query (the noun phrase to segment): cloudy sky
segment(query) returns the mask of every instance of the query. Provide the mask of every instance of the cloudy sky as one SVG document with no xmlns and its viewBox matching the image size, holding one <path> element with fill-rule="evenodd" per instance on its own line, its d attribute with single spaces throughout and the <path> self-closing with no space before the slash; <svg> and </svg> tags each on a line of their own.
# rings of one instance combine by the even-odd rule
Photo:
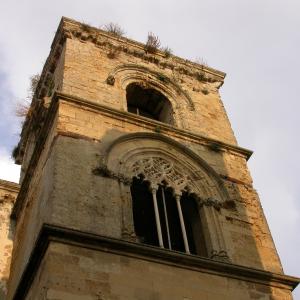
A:
<svg viewBox="0 0 300 300">
<path fill-rule="evenodd" d="M 300 276 L 300 235 L 298 231 L 300 223 L 300 188 L 299 184 L 300 162 L 298 155 L 300 147 L 299 135 L 300 89 L 299 78 L 300 58 L 300 0 L 219 0 L 201 1 L 193 0 L 179 1 L 163 0 L 159 1 L 127 0 L 102 1 L 92 0 L 79 1 L 57 0 L 48 1 L 26 0 L 2 0 L 0 6 L 0 177 L 9 180 L 17 181 L 19 169 L 12 162 L 10 158 L 11 150 L 17 142 L 20 129 L 20 121 L 14 115 L 15 103 L 26 97 L 30 76 L 39 72 L 49 52 L 50 46 L 61 16 L 65 16 L 97 26 L 113 22 L 120 24 L 126 32 L 127 37 L 144 42 L 148 32 L 152 31 L 159 36 L 162 44 L 171 48 L 176 55 L 192 60 L 202 59 L 209 65 L 227 73 L 225 83 L 220 91 L 239 144 L 255 152 L 248 163 L 258 192 L 286 273 L 290 275 Z M 295 299 L 300 299 L 300 287 L 294 293 Z"/>
</svg>

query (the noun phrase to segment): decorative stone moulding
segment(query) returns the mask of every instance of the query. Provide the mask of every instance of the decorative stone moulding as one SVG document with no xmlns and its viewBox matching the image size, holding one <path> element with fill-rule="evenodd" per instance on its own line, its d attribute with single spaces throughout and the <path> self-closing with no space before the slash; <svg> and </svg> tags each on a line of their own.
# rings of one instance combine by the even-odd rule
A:
<svg viewBox="0 0 300 300">
<path fill-rule="evenodd" d="M 178 84 L 165 75 L 161 73 L 151 70 L 145 67 L 134 64 L 123 64 L 118 66 L 108 74 L 106 82 L 111 85 L 114 85 L 116 78 L 119 78 L 122 88 L 126 88 L 129 83 L 136 82 L 142 82 L 149 85 L 149 87 L 155 88 L 159 90 L 165 94 L 171 101 L 171 99 L 176 103 L 176 107 L 179 107 L 181 102 L 186 104 L 191 110 L 195 110 L 194 103 L 188 93 L 181 88 Z"/>
<path fill-rule="evenodd" d="M 215 83 L 213 82 L 219 82 L 221 87 L 225 76 L 225 73 L 216 70 L 187 60 L 185 60 L 173 55 L 166 56 L 164 51 L 159 50 L 154 54 L 145 53 L 145 45 L 141 43 L 134 41 L 124 37 L 118 37 L 100 29 L 85 24 L 83 25 L 75 21 L 67 18 L 63 18 L 60 27 L 62 32 L 60 34 L 69 38 L 78 39 L 83 42 L 92 42 L 98 47 L 100 47 L 111 50 L 125 53 L 141 59 L 148 62 L 158 65 L 162 68 L 166 68 L 196 79 L 200 81 Z"/>
<path fill-rule="evenodd" d="M 198 196 L 191 179 L 189 176 L 181 174 L 174 166 L 174 164 L 160 157 L 150 157 L 135 162 L 131 167 L 130 174 L 132 176 L 129 176 L 109 170 L 107 166 L 102 163 L 92 171 L 94 175 L 98 175 L 117 180 L 125 185 L 131 185 L 133 177 L 138 177 L 142 176 L 143 180 L 150 183 L 150 189 L 157 189 L 160 184 L 166 184 L 166 186 L 172 188 L 175 195 L 181 195 L 183 191 L 186 191 L 194 194 Z M 204 199 L 200 197 L 196 197 L 199 206 L 213 207 L 217 210 L 224 208 L 228 208 L 227 201 L 221 201 L 211 197 Z"/>
<path fill-rule="evenodd" d="M 112 144 L 107 151 L 106 155 L 102 156 L 102 161 L 99 167 L 93 171 L 94 174 L 111 178 L 125 184 L 120 186 L 121 195 L 125 195 L 129 191 L 127 185 L 131 185 L 131 178 L 138 177 L 149 183 L 149 189 L 152 193 L 154 202 L 156 202 L 156 195 L 159 185 L 163 184 L 172 189 L 176 200 L 180 204 L 180 199 L 183 192 L 187 192 L 195 197 L 199 207 L 199 214 L 205 225 L 206 230 L 208 231 L 207 250 L 210 258 L 214 260 L 229 261 L 226 249 L 227 249 L 224 238 L 224 234 L 220 222 L 220 212 L 223 205 L 229 198 L 224 195 L 221 191 L 216 180 L 211 178 L 212 174 L 209 175 L 209 170 L 204 171 L 198 164 L 196 175 L 191 162 L 186 156 L 184 165 L 179 157 L 173 156 L 160 152 L 155 153 L 156 149 L 155 142 L 151 140 L 151 150 L 148 150 L 146 141 L 143 142 L 142 150 L 136 149 L 136 143 L 132 143 L 132 149 L 127 142 L 123 138 L 117 143 Z M 112 149 L 116 149 L 123 155 L 118 160 L 114 159 L 111 166 L 115 171 L 110 170 L 105 162 L 110 153 L 114 153 L 113 158 L 117 155 Z M 125 222 L 126 225 L 124 229 L 124 237 L 130 240 L 135 238 L 134 234 L 133 225 L 129 225 Z M 130 201 L 126 198 L 128 202 L 123 211 L 124 216 L 130 215 L 130 209 L 131 205 Z M 188 242 L 184 249 L 189 253 Z M 164 247 L 161 236 L 160 247 Z M 208 197 L 206 195 L 217 195 Z M 217 199 L 219 194 L 220 200 Z M 177 156 L 181 155 L 177 152 Z M 187 155 L 184 152 L 183 156 Z M 118 145 L 118 147 L 113 146 Z"/>
<path fill-rule="evenodd" d="M 114 76 L 110 75 L 109 75 L 106 80 L 106 83 L 113 86 L 115 82 L 115 80 Z"/>
<path fill-rule="evenodd" d="M 164 159 L 160 157 L 150 157 L 148 158 L 142 159 L 135 162 L 131 167 L 131 174 L 134 176 L 139 176 L 141 173 L 144 177 L 144 181 L 149 181 L 151 188 L 157 189 L 159 184 L 165 183 L 169 187 L 173 189 L 175 195 L 181 195 L 183 190 L 192 190 L 190 178 L 186 175 L 181 174 L 178 170 L 176 170 L 173 163 Z"/>
<path fill-rule="evenodd" d="M 95 175 L 99 175 L 105 177 L 106 177 L 117 180 L 122 183 L 126 185 L 131 185 L 132 181 L 132 178 L 124 175 L 124 174 L 114 172 L 108 169 L 106 165 L 102 164 L 101 164 L 91 172 Z"/>
<path fill-rule="evenodd" d="M 46 96 L 53 95 L 55 88 L 52 84 L 45 84 L 50 73 L 52 76 L 55 71 L 63 49 L 66 39 L 78 39 L 84 42 L 90 42 L 105 50 L 122 52 L 139 58 L 146 61 L 157 65 L 163 69 L 167 68 L 179 74 L 184 74 L 191 77 L 209 82 L 218 88 L 222 85 L 226 74 L 209 67 L 200 65 L 191 61 L 185 60 L 173 55 L 166 57 L 164 51 L 159 51 L 153 55 L 144 53 L 144 44 L 122 37 L 116 37 L 100 29 L 95 28 L 88 25 L 84 25 L 73 20 L 63 17 L 61 21 L 51 46 L 51 50 L 44 67 L 32 101 L 33 104 L 38 103 Z M 27 140 L 28 125 L 31 126 L 30 123 L 25 121 L 21 135 L 21 144 Z M 176 91 L 176 84 L 164 76 L 160 76 L 160 74 L 156 74 L 157 81 L 161 81 L 165 85 L 171 83 Z M 193 109 L 193 104 L 188 95 L 183 92 L 178 90 L 188 101 L 191 108 Z M 114 79 L 109 77 L 106 83 L 114 85 Z"/>
<path fill-rule="evenodd" d="M 210 197 L 206 199 L 199 199 L 198 201 L 200 206 L 209 206 L 213 207 L 218 210 L 219 210 L 224 207 L 223 202 L 220 201 L 216 199 Z"/>
<path fill-rule="evenodd" d="M 152 159 L 146 159 L 142 161 L 137 161 L 132 167 L 131 178 L 123 174 L 114 172 L 108 169 L 108 167 L 104 164 L 100 165 L 92 171 L 94 175 L 97 175 L 117 180 L 125 185 L 131 185 L 132 183 L 132 177 L 139 177 L 141 175 L 146 182 L 147 180 L 150 184 L 150 187 L 157 188 L 159 184 L 165 183 L 168 187 L 172 188 L 175 194 L 181 195 L 182 191 L 192 192 L 191 184 L 191 180 L 188 176 L 178 173 L 174 168 L 172 164 L 160 158 L 156 158 Z M 211 197 L 204 199 L 197 197 L 197 201 L 200 207 L 202 206 L 213 207 L 217 210 L 230 208 L 227 204 L 228 201 L 223 202 Z"/>
<path fill-rule="evenodd" d="M 145 159 L 150 160 L 154 158 L 160 158 L 167 161 L 177 173 L 187 176 L 186 181 L 190 193 L 194 193 L 203 199 L 211 198 L 218 199 L 223 202 L 229 199 L 229 196 L 221 178 L 212 167 L 207 164 L 202 158 L 185 146 L 170 138 L 162 134 L 141 132 L 139 133 L 129 134 L 121 136 L 112 142 L 103 153 L 104 158 L 102 162 L 108 166 L 108 168 L 116 172 L 128 175 L 133 173 L 133 165 L 137 166 L 137 162 Z M 114 157 L 118 157 L 117 161 Z"/>
</svg>

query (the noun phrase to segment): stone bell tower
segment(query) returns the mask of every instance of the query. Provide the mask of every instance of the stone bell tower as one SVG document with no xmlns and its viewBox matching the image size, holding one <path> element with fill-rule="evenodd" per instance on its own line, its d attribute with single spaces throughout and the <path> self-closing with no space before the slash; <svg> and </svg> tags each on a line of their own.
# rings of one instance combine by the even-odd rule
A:
<svg viewBox="0 0 300 300">
<path fill-rule="evenodd" d="M 188 300 L 211 299 L 292 299 L 291 292 L 297 285 L 300 279 L 284 275 L 277 253 L 247 167 L 247 162 L 252 152 L 238 146 L 219 95 L 226 74 L 214 69 L 185 60 L 155 48 L 150 42 L 145 45 L 62 17 L 41 76 L 30 110 L 23 128 L 16 158 L 22 166 L 20 189 L 12 214 L 16 224 L 13 252 L 8 290 L 8 299 L 85 299 L 120 300 L 127 299 Z"/>
</svg>

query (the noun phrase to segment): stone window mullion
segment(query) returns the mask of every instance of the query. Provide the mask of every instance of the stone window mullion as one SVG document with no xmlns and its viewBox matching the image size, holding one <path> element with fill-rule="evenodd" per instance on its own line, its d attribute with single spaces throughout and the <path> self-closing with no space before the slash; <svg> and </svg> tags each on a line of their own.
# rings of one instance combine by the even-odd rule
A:
<svg viewBox="0 0 300 300">
<path fill-rule="evenodd" d="M 158 206 L 157 201 L 157 188 L 153 187 L 151 188 L 152 194 L 153 203 L 154 207 L 155 217 L 157 232 L 158 237 L 159 245 L 161 248 L 164 248 L 164 246 L 162 232 L 160 219 Z"/>
</svg>

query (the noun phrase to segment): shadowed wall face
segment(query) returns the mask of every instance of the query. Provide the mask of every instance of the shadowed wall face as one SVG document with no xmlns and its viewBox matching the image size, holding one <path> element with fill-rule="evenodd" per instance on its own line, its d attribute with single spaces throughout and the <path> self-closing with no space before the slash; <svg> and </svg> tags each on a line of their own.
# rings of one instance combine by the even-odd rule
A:
<svg viewBox="0 0 300 300">
<path fill-rule="evenodd" d="M 205 299 L 214 300 L 237 300 L 274 299 L 278 300 L 291 299 L 289 291 L 275 287 L 271 288 L 262 284 L 246 282 L 238 279 L 228 278 L 184 268 L 180 268 L 163 263 L 98 251 L 57 243 L 52 243 L 47 252 L 38 275 L 39 279 L 34 281 L 27 299 L 68 300 L 85 300 L 106 299 L 118 300 L 129 299 L 139 300 L 143 299 L 176 300 L 186 299 L 191 300 Z M 63 264 L 64 268 L 58 266 L 57 261 Z M 47 289 L 42 288 L 47 285 Z M 67 272 L 69 276 L 65 277 Z"/>
</svg>

